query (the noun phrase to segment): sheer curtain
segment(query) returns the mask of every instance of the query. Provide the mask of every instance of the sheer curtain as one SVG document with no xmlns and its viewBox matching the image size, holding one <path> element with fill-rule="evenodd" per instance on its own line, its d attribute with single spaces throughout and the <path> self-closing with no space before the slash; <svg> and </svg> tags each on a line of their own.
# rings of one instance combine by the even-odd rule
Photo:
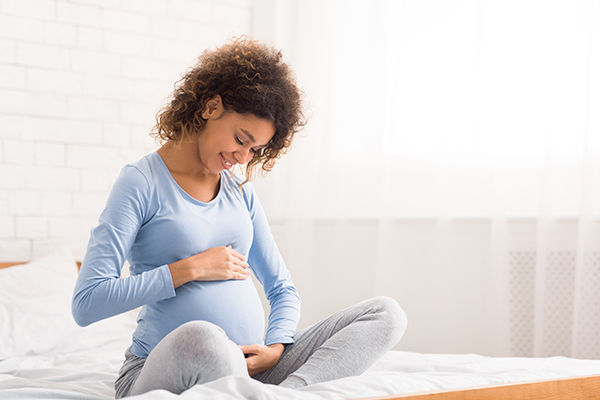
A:
<svg viewBox="0 0 600 400">
<path fill-rule="evenodd" d="M 304 324 L 311 323 L 340 307 L 373 295 L 384 294 L 397 298 L 409 315 L 409 329 L 399 348 L 418 351 L 473 352 L 494 355 L 600 357 L 600 1 L 420 1 L 264 0 L 256 2 L 255 36 L 273 41 L 287 56 L 308 96 L 310 121 L 302 137 L 268 177 L 255 183 L 284 255 L 304 299 Z"/>
</svg>

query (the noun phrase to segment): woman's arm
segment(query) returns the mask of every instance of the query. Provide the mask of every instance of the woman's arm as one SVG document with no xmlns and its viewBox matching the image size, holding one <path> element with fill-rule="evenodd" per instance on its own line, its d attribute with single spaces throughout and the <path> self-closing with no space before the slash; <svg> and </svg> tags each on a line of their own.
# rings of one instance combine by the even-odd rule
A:
<svg viewBox="0 0 600 400">
<path fill-rule="evenodd" d="M 136 308 L 148 303 L 175 296 L 174 288 L 168 265 L 163 265 L 141 274 L 120 279 L 121 270 L 130 251 L 140 227 L 152 214 L 149 204 L 152 195 L 148 181 L 140 170 L 132 166 L 125 166 L 115 183 L 97 225 L 92 231 L 86 252 L 74 291 L 72 306 L 73 317 L 79 325 L 86 326 L 92 323 Z"/>
<path fill-rule="evenodd" d="M 258 279 L 263 286 L 270 308 L 265 344 L 255 344 L 240 347 L 246 357 L 248 372 L 252 376 L 272 368 L 279 360 L 284 351 L 287 344 L 293 343 L 293 338 L 300 316 L 300 298 L 275 242 L 262 207 L 250 185 L 247 189 L 247 201 L 253 223 L 254 236 L 249 255 L 249 262 Z"/>
<path fill-rule="evenodd" d="M 255 275 L 263 286 L 267 300 L 269 301 L 270 307 L 265 343 L 268 346 L 272 344 L 288 344 L 293 343 L 293 338 L 300 316 L 300 298 L 275 242 L 269 227 L 267 219 L 260 203 L 250 183 L 246 183 L 243 187 L 245 198 L 253 224 L 254 238 L 249 254 L 248 262 Z"/>
</svg>

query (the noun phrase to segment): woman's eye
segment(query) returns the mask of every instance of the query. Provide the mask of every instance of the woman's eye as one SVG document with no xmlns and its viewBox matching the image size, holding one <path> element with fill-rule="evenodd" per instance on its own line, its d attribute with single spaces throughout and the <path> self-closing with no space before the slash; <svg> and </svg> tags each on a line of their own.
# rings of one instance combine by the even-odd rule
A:
<svg viewBox="0 0 600 400">
<path fill-rule="evenodd" d="M 240 137 L 236 137 L 236 140 L 238 144 L 243 145 L 244 143 L 238 138 Z"/>
</svg>

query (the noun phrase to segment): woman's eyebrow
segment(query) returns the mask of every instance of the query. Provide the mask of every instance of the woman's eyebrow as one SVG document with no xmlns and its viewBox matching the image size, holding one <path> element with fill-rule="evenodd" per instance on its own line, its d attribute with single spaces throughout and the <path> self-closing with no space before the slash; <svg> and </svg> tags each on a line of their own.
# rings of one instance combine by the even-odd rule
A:
<svg viewBox="0 0 600 400">
<path fill-rule="evenodd" d="M 244 129 L 240 128 L 241 131 L 249 138 L 252 143 L 256 143 L 256 141 L 254 137 L 253 137 L 251 133 Z"/>
<path fill-rule="evenodd" d="M 241 132 L 248 137 L 253 144 L 257 142 L 250 132 L 244 129 L 240 128 Z M 266 143 L 265 145 L 256 146 L 254 147 L 256 150 L 261 149 L 265 147 L 267 147 Z"/>
</svg>

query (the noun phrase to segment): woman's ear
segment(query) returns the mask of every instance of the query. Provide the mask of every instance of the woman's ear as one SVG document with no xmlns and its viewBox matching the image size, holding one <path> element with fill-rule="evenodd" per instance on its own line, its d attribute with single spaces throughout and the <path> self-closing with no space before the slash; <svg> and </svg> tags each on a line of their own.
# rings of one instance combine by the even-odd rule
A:
<svg viewBox="0 0 600 400">
<path fill-rule="evenodd" d="M 220 95 L 216 95 L 209 99 L 206 103 L 203 110 L 202 114 L 202 118 L 207 120 L 210 119 L 216 119 L 220 118 L 223 113 L 224 109 L 221 97 Z"/>
</svg>

